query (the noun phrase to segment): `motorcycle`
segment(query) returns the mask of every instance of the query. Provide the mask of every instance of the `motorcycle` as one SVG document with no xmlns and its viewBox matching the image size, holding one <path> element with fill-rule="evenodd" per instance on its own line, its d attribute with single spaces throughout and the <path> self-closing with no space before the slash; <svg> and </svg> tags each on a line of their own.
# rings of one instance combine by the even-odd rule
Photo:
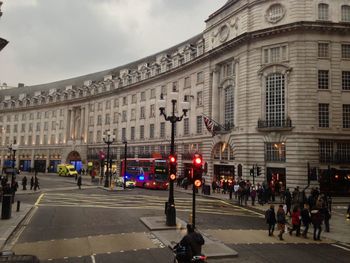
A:
<svg viewBox="0 0 350 263">
<path fill-rule="evenodd" d="M 169 246 L 172 250 L 174 254 L 174 263 L 185 263 L 189 262 L 193 263 L 206 263 L 207 261 L 206 262 L 207 257 L 204 255 L 195 255 L 188 261 L 185 260 L 186 256 L 186 248 L 181 246 L 178 244 L 173 247 Z"/>
</svg>

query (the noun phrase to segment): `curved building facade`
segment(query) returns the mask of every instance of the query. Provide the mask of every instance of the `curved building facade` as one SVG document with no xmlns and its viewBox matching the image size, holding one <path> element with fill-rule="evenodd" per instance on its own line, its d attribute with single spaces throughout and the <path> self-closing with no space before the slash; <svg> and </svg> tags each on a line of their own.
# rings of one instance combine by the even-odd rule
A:
<svg viewBox="0 0 350 263">
<path fill-rule="evenodd" d="M 177 113 L 182 114 L 181 101 L 186 100 L 190 102 L 188 116 L 176 124 L 176 151 L 178 155 L 179 176 L 184 176 L 191 164 L 191 154 L 197 151 L 201 153 L 208 164 L 206 182 L 224 178 L 240 177 L 252 180 L 252 170 L 256 175 L 258 166 L 261 175 L 255 178 L 255 182 L 266 182 L 275 186 L 304 187 L 308 184 L 308 173 L 312 177 L 311 184 L 336 193 L 349 194 L 350 184 L 350 38 L 350 3 L 346 0 L 272 0 L 232 0 L 208 17 L 204 31 L 190 39 L 156 54 L 116 68 L 79 77 L 40 85 L 0 90 L 1 150 L 1 166 L 10 158 L 7 146 L 15 140 L 18 144 L 17 158 L 20 168 L 54 169 L 59 162 L 77 161 L 85 166 L 91 161 L 98 168 L 100 151 L 106 148 L 102 138 L 104 133 L 109 130 L 117 137 L 111 149 L 112 157 L 117 166 L 124 155 L 123 137 L 128 140 L 128 155 L 136 157 L 167 156 L 170 148 L 170 125 L 159 113 L 159 99 L 162 93 L 167 101 L 166 112 L 171 113 L 171 98 L 177 97 Z"/>
</svg>

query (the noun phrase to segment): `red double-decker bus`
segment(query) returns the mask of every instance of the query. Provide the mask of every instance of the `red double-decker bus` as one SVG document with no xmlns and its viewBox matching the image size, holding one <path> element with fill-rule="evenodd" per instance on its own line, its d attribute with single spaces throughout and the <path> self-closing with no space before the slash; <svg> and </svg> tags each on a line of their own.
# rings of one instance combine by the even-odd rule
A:
<svg viewBox="0 0 350 263">
<path fill-rule="evenodd" d="M 153 189 L 159 189 L 166 190 L 168 187 L 168 174 L 167 161 L 162 159 L 150 158 L 127 158 L 126 178 L 124 179 L 135 181 L 136 187 L 139 187 Z M 124 177 L 125 162 L 126 161 L 122 160 L 121 165 L 121 171 L 120 175 Z"/>
</svg>

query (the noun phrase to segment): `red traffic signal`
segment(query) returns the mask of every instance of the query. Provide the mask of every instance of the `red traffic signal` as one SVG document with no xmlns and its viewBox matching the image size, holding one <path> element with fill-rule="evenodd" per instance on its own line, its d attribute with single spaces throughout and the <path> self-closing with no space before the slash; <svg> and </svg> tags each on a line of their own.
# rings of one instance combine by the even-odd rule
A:
<svg viewBox="0 0 350 263">
<path fill-rule="evenodd" d="M 169 162 L 173 164 L 176 163 L 176 157 L 172 155 L 169 155 Z"/>
<path fill-rule="evenodd" d="M 198 167 L 198 166 L 202 166 L 203 162 L 202 156 L 199 154 L 195 154 L 193 158 L 193 164 Z"/>
</svg>

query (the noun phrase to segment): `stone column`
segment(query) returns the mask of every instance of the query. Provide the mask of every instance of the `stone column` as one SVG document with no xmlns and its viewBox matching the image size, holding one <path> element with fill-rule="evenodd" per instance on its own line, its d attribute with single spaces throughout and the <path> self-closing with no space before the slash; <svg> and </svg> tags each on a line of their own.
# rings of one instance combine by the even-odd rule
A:
<svg viewBox="0 0 350 263">
<path fill-rule="evenodd" d="M 219 78 L 219 67 L 217 66 L 215 66 L 213 70 L 213 74 L 212 91 L 212 119 L 216 121 L 219 121 L 220 112 L 219 111 L 219 90 L 218 86 Z"/>
<path fill-rule="evenodd" d="M 66 133 L 66 142 L 70 140 L 71 136 L 70 137 L 71 132 L 70 134 L 71 124 L 71 110 L 69 110 L 71 109 L 67 110 L 67 116 L 66 123 L 67 121 Z"/>
</svg>

